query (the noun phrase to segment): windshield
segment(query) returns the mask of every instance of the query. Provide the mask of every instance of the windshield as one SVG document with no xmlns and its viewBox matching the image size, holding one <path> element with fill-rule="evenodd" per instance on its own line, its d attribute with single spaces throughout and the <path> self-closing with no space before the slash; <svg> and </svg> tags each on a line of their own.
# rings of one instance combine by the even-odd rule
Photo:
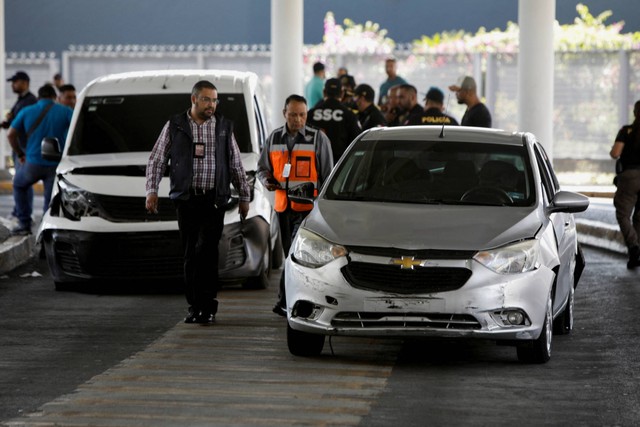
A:
<svg viewBox="0 0 640 427">
<path fill-rule="evenodd" d="M 325 198 L 336 200 L 368 201 L 377 202 L 523 206 L 531 206 L 535 197 L 529 158 L 525 146 L 447 141 L 399 141 L 389 140 L 369 141 L 359 140 L 354 145 L 327 187 Z"/>
<path fill-rule="evenodd" d="M 190 109 L 190 94 L 154 94 L 147 95 L 85 97 L 69 148 L 68 155 L 76 155 L 139 152 L 150 152 L 163 127 L 171 116 Z M 244 95 L 240 94 L 224 94 L 219 94 L 220 102 L 216 110 L 234 122 L 234 135 L 242 152 L 252 152 Z"/>
</svg>

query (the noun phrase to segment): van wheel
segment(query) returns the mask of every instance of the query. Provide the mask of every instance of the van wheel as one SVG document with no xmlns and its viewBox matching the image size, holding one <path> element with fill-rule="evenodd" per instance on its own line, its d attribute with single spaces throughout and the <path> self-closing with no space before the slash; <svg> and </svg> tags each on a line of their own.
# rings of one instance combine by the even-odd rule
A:
<svg viewBox="0 0 640 427">
<path fill-rule="evenodd" d="M 74 286 L 70 283 L 66 282 L 54 281 L 55 290 L 58 291 L 68 291 L 72 289 L 73 287 Z"/>
<path fill-rule="evenodd" d="M 325 340 L 325 335 L 306 333 L 308 332 L 297 331 L 293 329 L 287 323 L 287 342 L 290 353 L 297 356 L 309 357 L 321 355 Z"/>
<path fill-rule="evenodd" d="M 272 251 L 272 268 L 277 269 L 281 267 L 283 263 L 284 259 L 284 255 L 283 250 L 282 241 L 279 231 L 277 237 L 276 242 Z"/>
<path fill-rule="evenodd" d="M 267 289 L 269 285 L 269 281 L 271 270 L 271 250 L 269 249 L 264 252 L 262 263 L 262 268 L 260 274 L 257 276 L 248 278 L 243 285 L 244 288 L 249 289 Z"/>
</svg>

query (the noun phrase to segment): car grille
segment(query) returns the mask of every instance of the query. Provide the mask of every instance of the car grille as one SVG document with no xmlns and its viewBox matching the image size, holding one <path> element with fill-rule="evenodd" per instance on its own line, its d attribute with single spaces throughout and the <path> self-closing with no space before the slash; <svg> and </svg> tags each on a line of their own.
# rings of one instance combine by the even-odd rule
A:
<svg viewBox="0 0 640 427">
<path fill-rule="evenodd" d="M 99 207 L 100 216 L 105 219 L 112 222 L 141 222 L 164 221 L 173 221 L 177 220 L 177 216 L 174 202 L 170 199 L 162 197 L 158 199 L 158 214 L 148 214 L 145 208 L 145 197 L 134 197 L 114 196 L 94 193 L 91 197 L 93 202 Z M 250 199 L 252 202 L 254 198 L 255 172 L 248 172 L 247 176 L 250 192 Z M 223 209 L 228 210 L 233 210 L 238 204 L 239 200 L 237 196 L 231 195 Z"/>
<path fill-rule="evenodd" d="M 331 324 L 335 327 L 354 329 L 359 329 L 380 328 L 391 329 L 395 328 L 400 329 L 413 328 L 436 329 L 465 330 L 471 330 L 480 329 L 481 325 L 474 316 L 461 314 L 433 313 L 404 313 L 390 312 L 386 313 L 358 312 L 339 312 L 332 320 Z"/>
<path fill-rule="evenodd" d="M 462 259 L 469 259 L 473 257 L 477 251 L 471 250 L 450 250 L 428 249 L 415 250 L 411 249 L 376 247 L 348 246 L 349 252 L 354 252 L 365 255 L 376 256 L 394 257 L 409 256 L 413 256 L 420 259 L 440 260 L 445 259 L 457 260 Z"/>
<path fill-rule="evenodd" d="M 113 222 L 134 222 L 157 221 L 174 221 L 177 219 L 175 207 L 173 201 L 167 198 L 158 198 L 158 214 L 150 214 L 146 212 L 145 205 L 145 198 L 141 197 L 131 197 L 113 196 L 98 194 L 93 194 L 94 200 L 100 207 L 101 216 L 107 220 Z"/>
<path fill-rule="evenodd" d="M 464 285 L 471 275 L 471 271 L 467 268 L 449 267 L 417 267 L 413 269 L 401 269 L 400 266 L 358 262 L 351 262 L 340 270 L 346 280 L 354 287 L 363 289 L 406 294 L 444 292 L 458 289 Z"/>
</svg>

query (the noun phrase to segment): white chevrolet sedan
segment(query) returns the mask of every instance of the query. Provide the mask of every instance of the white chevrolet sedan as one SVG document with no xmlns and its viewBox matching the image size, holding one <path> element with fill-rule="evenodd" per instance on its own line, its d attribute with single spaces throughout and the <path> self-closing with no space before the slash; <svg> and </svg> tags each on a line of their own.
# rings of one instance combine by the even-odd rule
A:
<svg viewBox="0 0 640 427">
<path fill-rule="evenodd" d="M 573 212 L 585 211 L 589 203 L 587 196 L 561 190 L 546 152 L 531 133 L 512 133 L 494 129 L 455 127 L 400 127 L 373 129 L 360 135 L 351 145 L 324 186 L 310 214 L 300 227 L 285 265 L 289 350 L 293 355 L 312 356 L 321 353 L 326 335 L 474 338 L 488 339 L 517 347 L 518 360 L 542 364 L 550 359 L 553 333 L 568 334 L 573 326 L 574 292 L 585 262 L 578 244 Z"/>
</svg>

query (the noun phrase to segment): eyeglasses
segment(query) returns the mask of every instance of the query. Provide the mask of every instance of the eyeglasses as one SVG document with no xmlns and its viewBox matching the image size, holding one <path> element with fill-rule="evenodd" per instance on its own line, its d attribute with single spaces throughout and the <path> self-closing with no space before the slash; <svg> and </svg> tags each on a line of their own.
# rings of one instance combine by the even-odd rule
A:
<svg viewBox="0 0 640 427">
<path fill-rule="evenodd" d="M 199 101 L 204 103 L 207 104 L 212 104 L 216 105 L 221 101 L 217 98 L 201 97 L 198 97 Z"/>
</svg>

